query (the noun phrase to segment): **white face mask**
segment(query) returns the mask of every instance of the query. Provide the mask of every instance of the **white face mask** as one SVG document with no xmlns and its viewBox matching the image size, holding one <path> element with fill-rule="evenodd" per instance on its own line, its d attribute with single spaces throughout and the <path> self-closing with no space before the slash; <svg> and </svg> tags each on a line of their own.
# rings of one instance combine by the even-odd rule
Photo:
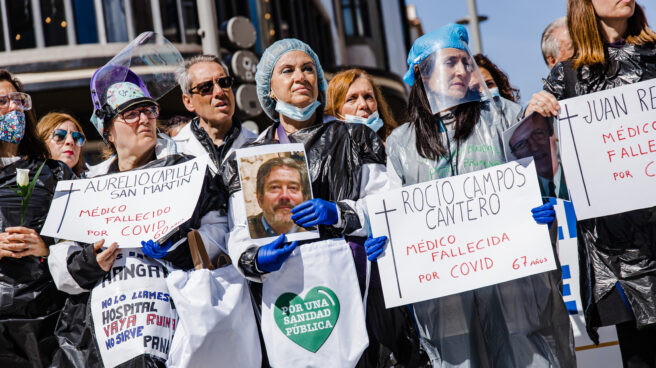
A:
<svg viewBox="0 0 656 368">
<path fill-rule="evenodd" d="M 311 104 L 303 108 L 299 108 L 297 107 L 279 100 L 276 100 L 276 105 L 275 110 L 280 114 L 292 119 L 296 121 L 306 121 L 310 119 L 316 110 L 321 104 L 320 102 L 316 100 Z"/>
<path fill-rule="evenodd" d="M 490 94 L 493 98 L 496 97 L 501 97 L 498 87 L 493 88 L 489 89 Z"/>
<path fill-rule="evenodd" d="M 383 126 L 383 122 L 379 115 L 377 110 L 367 118 L 365 118 L 353 115 L 345 114 L 345 121 L 351 123 L 356 123 L 363 124 L 371 128 L 372 130 L 377 131 Z"/>
</svg>

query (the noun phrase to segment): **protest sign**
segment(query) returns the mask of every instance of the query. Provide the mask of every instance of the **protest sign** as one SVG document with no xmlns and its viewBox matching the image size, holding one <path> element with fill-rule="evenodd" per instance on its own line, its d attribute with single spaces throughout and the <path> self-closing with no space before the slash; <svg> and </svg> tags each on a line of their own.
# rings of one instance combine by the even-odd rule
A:
<svg viewBox="0 0 656 368">
<path fill-rule="evenodd" d="M 107 245 L 117 241 L 119 247 L 141 247 L 141 240 L 156 240 L 164 239 L 192 216 L 203 184 L 207 163 L 204 158 L 197 158 L 177 165 L 124 172 L 87 179 L 71 180 L 58 182 L 52 203 L 41 234 L 57 238 L 92 243 L 104 238 Z"/>
<path fill-rule="evenodd" d="M 580 280 L 579 257 L 577 239 L 576 216 L 572 202 L 560 199 L 552 198 L 550 200 L 554 205 L 558 221 L 558 255 L 562 271 L 563 285 L 563 298 L 568 311 L 575 341 L 577 366 L 581 368 L 616 367 L 622 366 L 621 354 L 615 326 L 600 327 L 595 330 L 599 335 L 599 344 L 597 345 L 590 339 L 586 331 L 583 305 L 580 290 Z"/>
<path fill-rule="evenodd" d="M 466 174 L 408 186 L 384 194 L 367 197 L 368 211 L 374 237 L 385 235 L 389 238 L 386 250 L 378 261 L 386 307 L 392 307 L 440 297 L 495 284 L 554 269 L 555 263 L 547 226 L 536 224 L 531 215 L 531 209 L 542 204 L 534 162 L 525 167 L 517 161 Z"/>
<path fill-rule="evenodd" d="M 171 342 L 178 320 L 177 314 L 172 304 L 166 281 L 170 268 L 168 262 L 150 259 L 137 250 L 121 250 L 111 269 L 105 276 L 91 291 L 90 306 L 94 330 L 99 350 L 105 367 L 114 367 L 142 354 L 154 355 L 166 361 Z"/>
<path fill-rule="evenodd" d="M 656 110 L 656 79 L 645 81 L 608 90 L 580 96 L 560 101 L 559 131 L 561 159 L 578 218 L 580 220 L 609 215 L 649 207 L 656 206 L 656 197 L 647 195 L 656 181 L 656 120 L 653 115 Z"/>
<path fill-rule="evenodd" d="M 288 241 L 311 239 L 318 238 L 319 234 L 316 227 L 306 229 L 295 224 L 291 217 L 291 209 L 305 201 L 313 198 L 311 184 L 304 146 L 300 144 L 275 144 L 240 149 L 236 151 L 241 186 L 243 194 L 245 212 L 248 218 L 249 232 L 251 238 L 255 244 L 266 244 L 272 241 L 282 233 L 285 233 Z"/>
</svg>

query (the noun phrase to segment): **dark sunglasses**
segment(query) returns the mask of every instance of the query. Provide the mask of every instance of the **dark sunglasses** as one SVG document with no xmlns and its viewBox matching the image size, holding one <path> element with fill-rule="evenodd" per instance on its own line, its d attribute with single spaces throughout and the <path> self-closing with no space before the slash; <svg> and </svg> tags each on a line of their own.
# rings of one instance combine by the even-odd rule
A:
<svg viewBox="0 0 656 368">
<path fill-rule="evenodd" d="M 220 88 L 225 89 L 231 88 L 234 83 L 234 78 L 230 76 L 227 76 L 200 83 L 193 87 L 189 90 L 190 94 L 197 94 L 206 95 L 211 93 L 214 88 L 214 84 L 217 84 Z"/>
<path fill-rule="evenodd" d="M 55 129 L 52 134 L 53 138 L 58 145 L 64 143 L 68 134 L 68 131 L 63 129 Z M 70 133 L 74 141 L 77 146 L 82 147 L 86 140 L 85 135 L 80 132 L 74 131 Z"/>
</svg>

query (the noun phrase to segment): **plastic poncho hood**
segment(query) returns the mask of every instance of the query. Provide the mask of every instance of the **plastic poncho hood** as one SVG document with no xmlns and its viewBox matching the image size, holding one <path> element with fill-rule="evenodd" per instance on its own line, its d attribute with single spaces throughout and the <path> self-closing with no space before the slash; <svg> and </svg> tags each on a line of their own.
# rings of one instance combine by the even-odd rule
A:
<svg viewBox="0 0 656 368">
<path fill-rule="evenodd" d="M 277 61 L 286 53 L 292 51 L 301 51 L 307 54 L 312 60 L 315 66 L 317 73 L 317 80 L 319 91 L 318 101 L 323 105 L 325 102 L 325 92 L 327 88 L 327 83 L 318 57 L 309 45 L 297 39 L 290 38 L 277 41 L 267 48 L 264 52 L 257 66 L 257 71 L 255 75 L 258 99 L 265 113 L 274 121 L 279 121 L 279 113 L 275 110 L 276 102 L 270 95 L 271 89 L 271 78 Z"/>
</svg>

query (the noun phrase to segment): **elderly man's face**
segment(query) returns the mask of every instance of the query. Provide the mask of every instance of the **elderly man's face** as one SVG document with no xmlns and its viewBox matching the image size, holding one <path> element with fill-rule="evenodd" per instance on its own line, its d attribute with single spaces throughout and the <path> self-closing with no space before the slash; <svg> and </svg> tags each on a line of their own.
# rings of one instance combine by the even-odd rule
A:
<svg viewBox="0 0 656 368">
<path fill-rule="evenodd" d="M 509 142 L 512 152 L 518 159 L 533 156 L 535 162 L 538 175 L 544 178 L 552 179 L 557 168 L 557 160 L 555 147 L 556 143 L 555 137 L 549 136 L 548 121 L 542 117 L 534 115 L 533 119 L 527 121 L 517 128 L 511 137 Z"/>
<path fill-rule="evenodd" d="M 258 193 L 258 202 L 263 212 L 264 217 L 269 225 L 279 234 L 290 231 L 294 225 L 291 219 L 291 209 L 304 201 L 303 191 L 300 173 L 296 169 L 285 166 L 279 166 L 273 168 L 264 181 L 263 193 Z"/>
</svg>

